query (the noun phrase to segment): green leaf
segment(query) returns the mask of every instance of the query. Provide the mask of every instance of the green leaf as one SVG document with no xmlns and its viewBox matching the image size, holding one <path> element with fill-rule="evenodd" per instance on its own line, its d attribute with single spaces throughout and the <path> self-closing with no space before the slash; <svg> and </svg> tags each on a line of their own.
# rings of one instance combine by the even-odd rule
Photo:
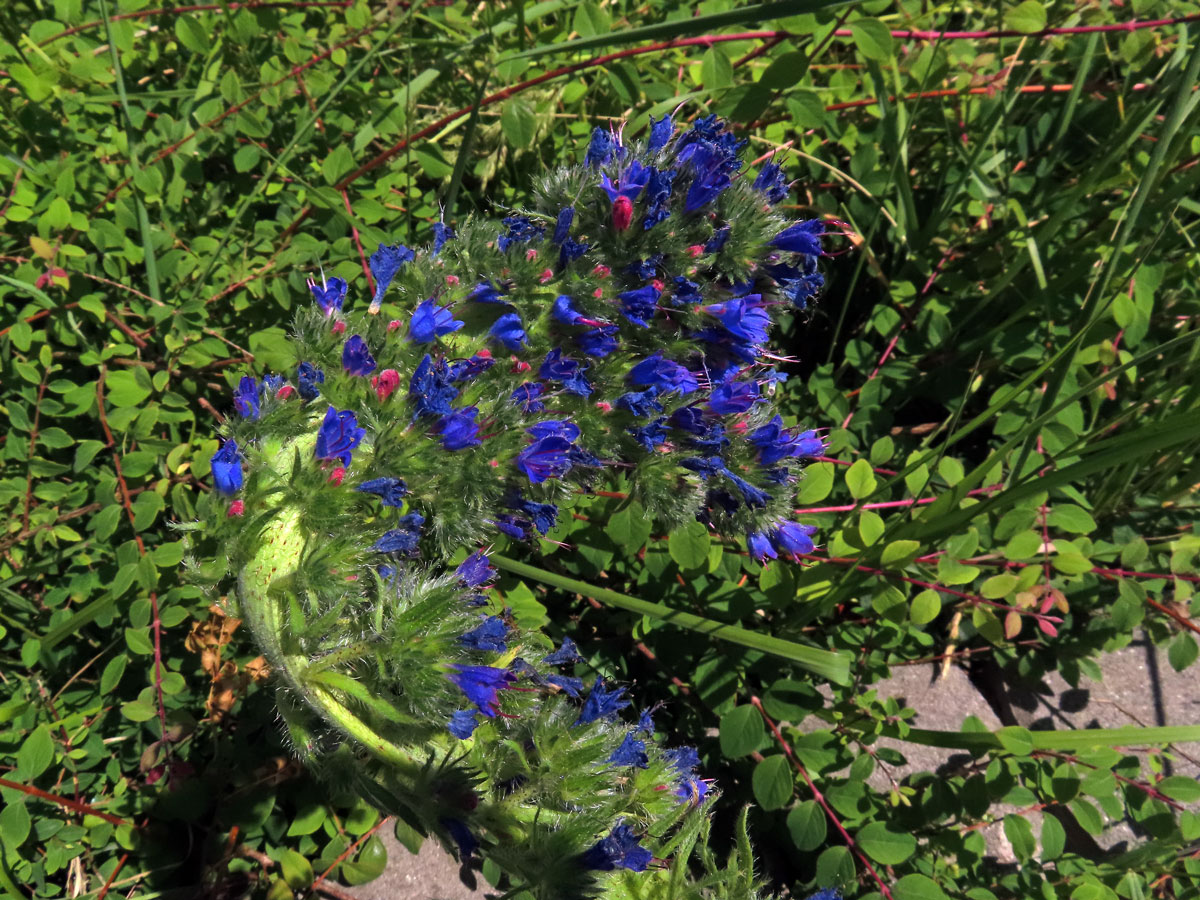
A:
<svg viewBox="0 0 1200 900">
<path fill-rule="evenodd" d="M 1054 507 L 1048 515 L 1047 520 L 1050 527 L 1077 534 L 1089 534 L 1096 530 L 1096 523 L 1090 514 L 1081 507 L 1069 504 Z"/>
<path fill-rule="evenodd" d="M 847 887 L 854 882 L 856 873 L 853 856 L 845 846 L 830 846 L 819 855 L 816 863 L 815 878 L 817 883 L 824 886 L 834 886 Z"/>
<path fill-rule="evenodd" d="M 1190 804 L 1200 801 L 1200 782 L 1191 777 L 1177 775 L 1164 778 L 1154 784 L 1155 788 L 1172 799 L 1182 803 Z"/>
<path fill-rule="evenodd" d="M 652 521 L 638 501 L 632 501 L 610 518 L 604 529 L 609 538 L 628 552 L 633 552 L 644 546 L 652 531 Z"/>
<path fill-rule="evenodd" d="M 234 154 L 233 161 L 235 170 L 240 173 L 245 173 L 254 169 L 257 165 L 261 157 L 261 151 L 256 144 L 249 143 L 244 145 Z"/>
<path fill-rule="evenodd" d="M 1033 736 L 1029 730 L 1018 726 L 1009 726 L 995 732 L 995 736 L 1004 750 L 1014 755 L 1021 756 L 1027 756 L 1034 750 Z"/>
<path fill-rule="evenodd" d="M 100 694 L 106 695 L 113 691 L 120 681 L 127 665 L 128 657 L 122 652 L 108 662 L 102 672 L 100 682 Z"/>
<path fill-rule="evenodd" d="M 765 727 L 759 710 L 754 705 L 742 705 L 720 718 L 720 743 L 722 754 L 727 758 L 732 759 L 745 756 L 758 749 L 766 736 Z"/>
<path fill-rule="evenodd" d="M 712 46 L 703 55 L 700 68 L 701 83 L 707 90 L 717 90 L 729 87 L 733 82 L 733 71 L 732 64 L 722 48 L 718 46 Z"/>
<path fill-rule="evenodd" d="M 1054 815 L 1047 813 L 1043 815 L 1040 837 L 1042 848 L 1042 859 L 1047 860 L 1058 859 L 1065 849 L 1066 835 L 1064 827 Z"/>
<path fill-rule="evenodd" d="M 700 522 L 692 521 L 670 533 L 668 540 L 668 548 L 671 558 L 685 571 L 699 568 L 707 562 L 710 540 L 707 528 Z"/>
<path fill-rule="evenodd" d="M 825 812 L 815 800 L 808 800 L 798 803 L 788 814 L 786 823 L 793 842 L 800 851 L 813 851 L 825 841 L 827 834 L 827 820 Z"/>
<path fill-rule="evenodd" d="M 536 132 L 538 119 L 533 107 L 526 99 L 514 98 L 506 102 L 501 112 L 501 127 L 505 137 L 511 147 L 522 150 L 528 149 L 532 146 Z"/>
<path fill-rule="evenodd" d="M 1033 856 L 1036 851 L 1036 843 L 1030 823 L 1022 816 L 1014 814 L 1004 816 L 1003 829 L 1018 858 L 1024 860 Z"/>
<path fill-rule="evenodd" d="M 288 885 L 294 889 L 308 888 L 312 885 L 314 877 L 313 869 L 306 857 L 291 849 L 280 847 L 273 847 L 267 853 L 279 863 L 284 878 Z"/>
<path fill-rule="evenodd" d="M 914 873 L 902 877 L 891 886 L 891 890 L 894 900 L 948 900 L 947 896 L 935 881 L 924 875 Z"/>
<path fill-rule="evenodd" d="M 809 505 L 817 503 L 828 497 L 832 490 L 834 482 L 835 466 L 831 463 L 822 462 L 807 466 L 804 470 L 797 497 L 797 502 L 801 505 Z"/>
<path fill-rule="evenodd" d="M 1174 670 L 1181 673 L 1196 661 L 1198 652 L 1197 642 L 1192 635 L 1181 632 L 1173 639 L 1168 648 L 1168 661 Z"/>
<path fill-rule="evenodd" d="M 917 555 L 921 546 L 919 542 L 910 540 L 900 540 L 890 542 L 886 545 L 880 557 L 882 566 L 892 566 L 903 567 L 896 565 L 902 563 L 907 564 Z"/>
<path fill-rule="evenodd" d="M 210 44 L 208 31 L 195 17 L 184 15 L 176 18 L 175 25 L 175 33 L 181 44 L 185 49 L 198 54 L 207 54 Z"/>
<path fill-rule="evenodd" d="M 355 163 L 350 148 L 343 144 L 335 148 L 326 158 L 322 166 L 322 174 L 327 184 L 336 185 L 340 179 L 354 169 Z"/>
<path fill-rule="evenodd" d="M 752 789 L 758 804 L 765 810 L 781 809 L 791 801 L 793 793 L 793 774 L 788 759 L 783 754 L 776 754 L 765 758 L 755 766 L 752 778 Z"/>
<path fill-rule="evenodd" d="M 0 812 L 0 839 L 10 852 L 10 858 L 17 858 L 17 848 L 26 840 L 30 833 L 32 823 L 23 798 L 14 798 L 10 800 L 7 796 Z"/>
<path fill-rule="evenodd" d="M 149 375 L 143 367 L 136 366 L 129 369 L 109 372 L 105 379 L 105 393 L 107 402 L 116 407 L 138 406 L 152 394 L 152 386 Z"/>
<path fill-rule="evenodd" d="M 914 597 L 911 603 L 909 613 L 909 621 L 914 625 L 923 625 L 933 621 L 940 614 L 942 602 L 940 594 L 934 590 L 923 590 Z"/>
<path fill-rule="evenodd" d="M 125 632 L 126 644 L 132 652 L 142 655 L 152 655 L 155 650 L 149 636 L 147 628 L 125 628 Z"/>
<path fill-rule="evenodd" d="M 1027 34 L 1045 30 L 1047 23 L 1046 5 L 1038 0 L 1025 0 L 1021 3 L 1007 12 L 1004 17 L 1005 24 L 1008 28 Z"/>
<path fill-rule="evenodd" d="M 54 757 L 54 744 L 49 727 L 44 723 L 34 729 L 21 745 L 16 754 L 17 764 L 16 776 L 25 780 L 33 780 L 48 768 Z"/>
<path fill-rule="evenodd" d="M 848 468 L 845 478 L 847 486 L 852 497 L 856 500 L 861 500 L 871 495 L 876 489 L 877 479 L 867 459 L 859 459 Z"/>
<path fill-rule="evenodd" d="M 882 22 L 877 19 L 869 18 L 854 20 L 849 25 L 852 37 L 858 50 L 865 58 L 879 62 L 885 62 L 891 59 L 893 51 L 893 41 L 889 28 Z"/>
<path fill-rule="evenodd" d="M 855 840 L 867 855 L 877 862 L 886 865 L 897 865 L 911 857 L 916 850 L 917 843 L 915 837 L 909 833 L 899 833 L 889 830 L 885 823 L 876 821 L 867 825 L 856 834 Z"/>
<path fill-rule="evenodd" d="M 161 568 L 172 568 L 179 565 L 184 555 L 184 545 L 182 541 L 164 543 L 154 548 L 152 554 L 155 565 Z"/>
</svg>

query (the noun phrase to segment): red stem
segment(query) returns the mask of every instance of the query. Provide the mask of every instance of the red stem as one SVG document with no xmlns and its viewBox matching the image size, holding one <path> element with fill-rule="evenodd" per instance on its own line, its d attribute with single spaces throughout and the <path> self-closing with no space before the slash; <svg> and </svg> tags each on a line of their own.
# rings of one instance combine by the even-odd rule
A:
<svg viewBox="0 0 1200 900">
<path fill-rule="evenodd" d="M 11 781 L 0 777 L 0 786 L 42 799 L 82 814 L 95 816 L 114 825 L 128 825 L 135 828 L 134 823 L 120 817 L 105 812 L 83 803 L 49 793 L 33 786 Z"/>
<path fill-rule="evenodd" d="M 859 509 L 881 509 L 905 507 L 930 504 L 941 498 L 932 497 L 930 498 L 918 499 L 912 498 L 904 500 L 880 502 L 865 504 L 853 504 L 837 506 L 806 508 L 793 510 L 794 515 L 803 515 L 839 512 L 849 512 Z M 973 490 L 968 492 L 967 496 L 990 493 L 1000 489 L 1004 486 L 997 484 L 987 487 Z"/>
<path fill-rule="evenodd" d="M 891 36 L 901 40 L 905 39 L 933 41 L 966 39 L 971 40 L 997 39 L 1010 37 L 1031 38 L 1059 35 L 1075 35 L 1111 32 L 1130 32 L 1180 24 L 1200 19 L 1200 14 L 1191 14 L 1168 19 L 1133 21 L 1103 25 L 1050 28 L 1030 33 L 1013 30 L 975 31 L 948 31 L 892 30 Z M 853 35 L 852 29 L 838 29 L 835 34 L 841 37 L 849 37 Z"/>
<path fill-rule="evenodd" d="M 351 229 L 354 242 L 358 250 L 364 274 L 367 280 L 369 293 L 374 295 L 375 291 L 375 285 L 361 241 L 358 228 L 351 222 Z M 353 216 L 347 191 L 343 188 L 340 193 L 343 199 L 347 216 Z"/>
</svg>

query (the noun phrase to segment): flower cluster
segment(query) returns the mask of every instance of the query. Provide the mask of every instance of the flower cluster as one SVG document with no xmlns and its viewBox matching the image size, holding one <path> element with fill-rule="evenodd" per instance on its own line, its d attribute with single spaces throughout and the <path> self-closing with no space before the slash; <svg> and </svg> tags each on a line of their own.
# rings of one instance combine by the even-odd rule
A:
<svg viewBox="0 0 1200 900">
<path fill-rule="evenodd" d="M 746 172 L 738 138 L 711 115 L 680 131 L 669 116 L 651 123 L 647 140 L 627 145 L 613 132 L 595 129 L 582 165 L 561 169 L 539 185 L 537 205 L 495 223 L 468 221 L 455 231 L 439 223 L 429 250 L 382 244 L 368 261 L 377 287 L 364 313 L 345 310 L 349 284 L 341 276 L 308 282 L 315 304 L 295 321 L 297 368 L 286 376 L 244 377 L 237 383 L 228 435 L 212 459 L 213 485 L 226 501 L 214 509 L 212 531 L 225 539 L 227 565 L 239 578 L 240 611 L 281 680 L 280 707 L 295 748 L 316 766 L 347 758 L 346 737 L 378 765 L 367 776 L 375 797 L 393 796 L 426 827 L 451 839 L 464 856 L 487 852 L 540 896 L 593 896 L 617 870 L 654 876 L 654 857 L 643 841 L 654 820 L 702 814 L 713 796 L 695 750 L 658 741 L 649 712 L 627 724 L 628 695 L 598 676 L 586 687 L 576 646 L 567 637 L 556 650 L 540 632 L 521 629 L 489 589 L 496 575 L 482 546 L 554 537 L 562 508 L 607 479 L 623 479 L 631 495 L 668 528 L 698 519 L 719 534 L 741 538 L 755 560 L 799 559 L 813 550 L 813 528 L 791 518 L 802 463 L 824 452 L 817 432 L 788 427 L 771 403 L 775 385 L 785 379 L 767 345 L 776 312 L 803 308 L 821 286 L 822 220 L 789 221 L 777 208 L 788 189 L 777 164 Z M 522 834 L 521 853 L 507 845 Z"/>
</svg>

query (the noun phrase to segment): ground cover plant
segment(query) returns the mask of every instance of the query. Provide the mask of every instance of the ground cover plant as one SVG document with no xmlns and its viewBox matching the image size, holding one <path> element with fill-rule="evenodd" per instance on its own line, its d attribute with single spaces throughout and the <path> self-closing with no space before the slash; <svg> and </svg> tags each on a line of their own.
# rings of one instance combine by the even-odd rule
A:
<svg viewBox="0 0 1200 900">
<path fill-rule="evenodd" d="M 2 401 L 7 418 L 0 495 L 9 517 L 0 570 L 4 705 L 0 880 L 22 896 L 154 896 L 200 884 L 213 893 L 290 896 L 366 881 L 383 869 L 382 827 L 414 847 L 422 836 L 340 784 L 309 777 L 279 729 L 264 662 L 231 611 L 182 574 L 189 525 L 216 502 L 211 462 L 243 372 L 295 374 L 292 316 L 312 302 L 306 282 L 343 278 L 360 302 L 375 292 L 369 259 L 381 245 L 429 246 L 436 226 L 534 209 L 537 177 L 563 159 L 582 161 L 593 128 L 621 128 L 632 144 L 676 109 L 679 128 L 712 113 L 729 120 L 756 172 L 772 161 L 794 185 L 777 209 L 788 219 L 822 218 L 829 232 L 822 298 L 783 320 L 773 336 L 788 380 L 770 386 L 788 425 L 828 426 L 821 455 L 807 465 L 793 517 L 818 531 L 803 565 L 760 564 L 740 537 L 725 540 L 698 523 L 656 522 L 621 480 L 566 498 L 539 548 L 511 544 L 494 590 L 521 628 L 573 639 L 587 657 L 575 674 L 628 684 L 664 734 L 699 747 L 700 770 L 723 791 L 701 873 L 734 844 L 741 801 L 774 887 L 883 897 L 1183 897 L 1196 893 L 1197 785 L 1163 768 L 1196 728 L 1069 731 L 929 732 L 872 690 L 898 664 L 989 659 L 1007 679 L 1097 676 L 1097 658 L 1144 630 L 1182 671 L 1195 661 L 1196 319 L 1196 9 L 1184 3 L 1006 5 L 1002 10 L 951 4 L 765 5 L 247 3 L 179 8 L 67 1 L 23 6 L 3 20 Z M 867 776 L 900 762 L 879 736 L 965 750 L 971 761 L 948 773 L 917 772 L 877 789 Z M 1109 854 L 1093 841 L 1118 820 L 1133 822 L 1141 842 Z M 984 829 L 1003 831 L 1020 865 L 1000 865 L 985 852 Z M 810 669 L 817 652 L 843 659 L 849 678 Z M 384 294 L 380 323 L 414 313 Z M 504 890 L 521 886 L 487 864 L 481 874 Z"/>
</svg>

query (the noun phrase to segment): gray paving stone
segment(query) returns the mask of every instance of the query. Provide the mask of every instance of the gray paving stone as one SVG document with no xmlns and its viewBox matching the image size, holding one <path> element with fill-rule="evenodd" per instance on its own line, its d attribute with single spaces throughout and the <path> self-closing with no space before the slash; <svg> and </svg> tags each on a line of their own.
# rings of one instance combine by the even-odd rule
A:
<svg viewBox="0 0 1200 900">
<path fill-rule="evenodd" d="M 388 827 L 379 831 L 388 853 L 388 864 L 381 876 L 372 882 L 344 890 L 359 900 L 481 900 L 486 896 L 484 889 L 489 886 L 474 872 L 468 876 L 479 879 L 474 889 L 463 883 L 458 862 L 434 840 L 425 840 L 418 854 L 412 854 L 396 840 Z"/>
</svg>

